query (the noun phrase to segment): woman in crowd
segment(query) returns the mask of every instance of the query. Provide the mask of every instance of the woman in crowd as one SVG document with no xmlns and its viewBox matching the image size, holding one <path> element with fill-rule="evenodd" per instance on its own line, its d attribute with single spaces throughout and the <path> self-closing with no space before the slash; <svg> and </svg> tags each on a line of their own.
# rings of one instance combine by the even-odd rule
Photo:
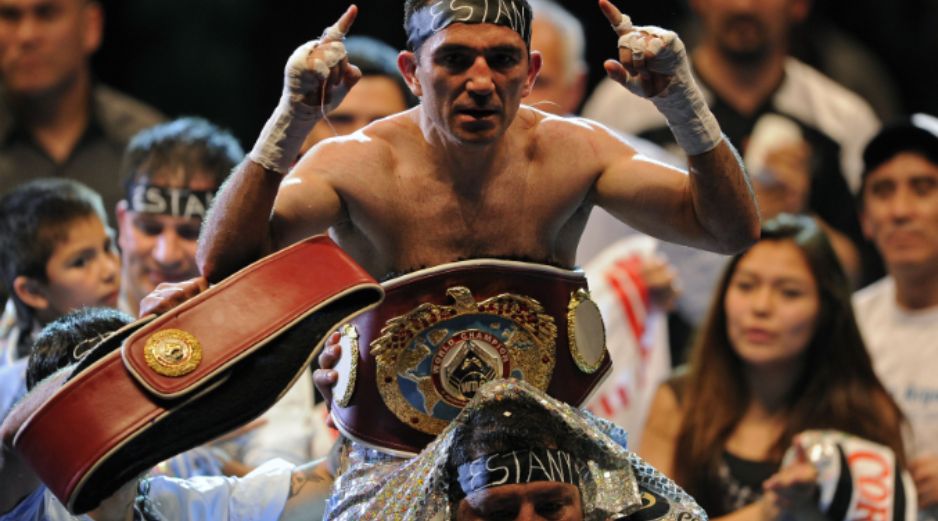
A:
<svg viewBox="0 0 938 521">
<path fill-rule="evenodd" d="M 645 430 L 640 454 L 667 475 L 673 476 L 714 518 L 737 521 L 823 518 L 817 506 L 816 470 L 806 461 L 781 469 L 782 457 L 801 431 L 816 429 L 835 429 L 890 447 L 902 465 L 901 412 L 875 375 L 852 313 L 849 284 L 825 234 L 812 218 L 783 215 L 765 224 L 760 242 L 731 260 L 720 282 L 711 310 L 692 352 L 688 370 L 666 382 L 658 389 Z"/>
</svg>

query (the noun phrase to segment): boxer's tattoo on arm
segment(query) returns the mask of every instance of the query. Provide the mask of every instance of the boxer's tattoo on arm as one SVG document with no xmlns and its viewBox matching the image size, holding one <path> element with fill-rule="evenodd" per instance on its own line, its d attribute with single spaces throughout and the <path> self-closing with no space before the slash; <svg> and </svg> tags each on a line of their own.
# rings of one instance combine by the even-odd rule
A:
<svg viewBox="0 0 938 521">
<path fill-rule="evenodd" d="M 305 465 L 298 468 L 291 474 L 291 484 L 288 499 L 292 498 L 299 494 L 307 485 L 321 483 L 328 481 L 328 476 L 322 475 L 318 465 Z"/>
</svg>

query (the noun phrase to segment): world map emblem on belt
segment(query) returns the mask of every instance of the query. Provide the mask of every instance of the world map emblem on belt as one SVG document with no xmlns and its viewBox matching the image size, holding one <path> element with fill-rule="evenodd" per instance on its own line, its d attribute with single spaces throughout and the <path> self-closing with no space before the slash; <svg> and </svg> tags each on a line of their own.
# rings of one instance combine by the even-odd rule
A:
<svg viewBox="0 0 938 521">
<path fill-rule="evenodd" d="M 494 379 L 510 377 L 523 379 L 541 390 L 547 389 L 556 361 L 557 326 L 538 301 L 528 297 L 505 293 L 477 302 L 468 288 L 460 286 L 447 289 L 446 294 L 454 300 L 454 305 L 422 304 L 404 315 L 388 320 L 379 337 L 371 343 L 371 352 L 376 360 L 377 387 L 386 406 L 403 422 L 420 431 L 435 435 L 442 431 L 483 384 Z"/>
</svg>

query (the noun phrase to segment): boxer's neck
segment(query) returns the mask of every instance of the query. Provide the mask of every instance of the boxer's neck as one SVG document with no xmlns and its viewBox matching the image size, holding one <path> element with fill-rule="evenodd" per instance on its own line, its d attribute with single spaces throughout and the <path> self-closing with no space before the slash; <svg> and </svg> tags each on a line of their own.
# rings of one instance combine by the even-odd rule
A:
<svg viewBox="0 0 938 521">
<path fill-rule="evenodd" d="M 453 136 L 446 134 L 444 130 L 437 127 L 427 120 L 427 117 L 420 123 L 430 149 L 428 156 L 436 165 L 436 173 L 440 178 L 450 180 L 457 191 L 471 194 L 479 191 L 492 179 L 499 174 L 510 161 L 514 138 L 510 130 L 490 142 L 484 143 L 467 143 L 459 141 Z"/>
</svg>

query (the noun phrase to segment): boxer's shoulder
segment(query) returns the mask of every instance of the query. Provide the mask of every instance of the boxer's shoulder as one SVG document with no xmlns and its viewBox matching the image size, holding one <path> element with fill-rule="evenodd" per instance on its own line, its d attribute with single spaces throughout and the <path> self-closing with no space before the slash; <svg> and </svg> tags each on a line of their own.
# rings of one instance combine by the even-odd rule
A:
<svg viewBox="0 0 938 521">
<path fill-rule="evenodd" d="M 544 164 L 559 166 L 566 175 L 573 171 L 580 171 L 591 174 L 601 169 L 601 165 L 616 154 L 622 151 L 623 142 L 610 133 L 607 128 L 591 120 L 574 116 L 560 116 L 546 113 L 532 108 L 530 115 L 521 114 L 519 118 L 522 122 L 521 129 L 530 129 L 530 159 Z M 523 122 L 526 117 L 529 122 L 526 126 Z"/>
<path fill-rule="evenodd" d="M 614 139 L 607 127 L 592 120 L 574 115 L 565 116 L 546 113 L 532 107 L 522 107 L 528 111 L 519 112 L 519 119 L 524 127 L 532 128 L 536 137 L 541 143 L 554 149 L 560 141 L 566 146 L 579 144 L 588 145 L 600 140 L 607 140 Z"/>
<path fill-rule="evenodd" d="M 350 168 L 355 169 L 372 168 L 376 165 L 391 163 L 394 153 L 394 141 L 393 132 L 388 126 L 384 124 L 385 120 L 379 120 L 351 134 L 333 137 L 320 141 L 306 154 L 297 166 L 296 170 L 309 173 L 333 171 L 339 166 L 344 172 Z"/>
</svg>

